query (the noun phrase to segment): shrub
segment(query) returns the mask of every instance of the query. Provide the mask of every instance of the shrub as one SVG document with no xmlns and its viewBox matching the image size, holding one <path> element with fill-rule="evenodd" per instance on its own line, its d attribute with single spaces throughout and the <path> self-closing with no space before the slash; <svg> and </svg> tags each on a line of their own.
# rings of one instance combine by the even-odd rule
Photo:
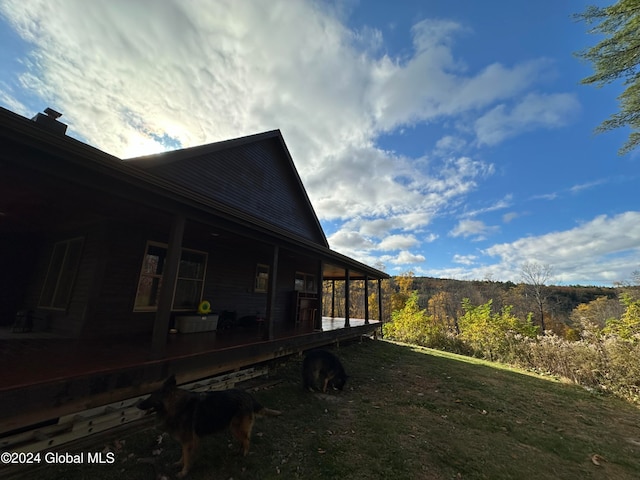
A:
<svg viewBox="0 0 640 480">
<path fill-rule="evenodd" d="M 410 294 L 402 308 L 393 312 L 391 322 L 384 324 L 383 329 L 384 335 L 390 339 L 453 352 L 463 354 L 469 354 L 469 350 L 460 339 L 443 324 L 427 313 L 426 309 L 420 309 L 418 302 L 418 293 L 415 291 Z"/>
<path fill-rule="evenodd" d="M 492 360 L 501 361 L 511 361 L 511 357 L 521 355 L 515 345 L 516 341 L 522 338 L 536 337 L 537 329 L 532 324 L 530 315 L 524 323 L 511 313 L 512 306 L 504 306 L 498 313 L 491 313 L 492 301 L 490 300 L 483 305 L 473 306 L 468 299 L 463 299 L 463 305 L 464 315 L 459 319 L 460 333 L 460 338 L 469 345 L 476 355 Z"/>
</svg>

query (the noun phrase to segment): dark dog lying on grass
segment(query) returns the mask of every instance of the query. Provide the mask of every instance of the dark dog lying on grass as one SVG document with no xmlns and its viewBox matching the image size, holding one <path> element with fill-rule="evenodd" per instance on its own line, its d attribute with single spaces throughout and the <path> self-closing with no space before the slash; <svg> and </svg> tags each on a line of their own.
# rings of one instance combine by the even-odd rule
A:
<svg viewBox="0 0 640 480">
<path fill-rule="evenodd" d="M 347 379 L 347 375 L 339 359 L 333 354 L 325 350 L 312 350 L 304 357 L 302 374 L 303 378 L 303 387 L 311 391 L 316 390 L 320 390 L 326 393 L 327 387 L 332 387 L 341 390 L 343 389 Z"/>
<path fill-rule="evenodd" d="M 256 415 L 276 416 L 281 415 L 280 411 L 265 408 L 247 392 L 237 389 L 197 393 L 177 388 L 175 376 L 171 375 L 164 383 L 162 387 L 137 405 L 140 409 L 157 413 L 168 433 L 182 444 L 182 459 L 177 463 L 183 467 L 178 476 L 183 478 L 191 468 L 200 437 L 217 432 L 229 427 L 232 435 L 240 441 L 242 454 L 245 455 L 249 452 L 251 432 Z"/>
</svg>

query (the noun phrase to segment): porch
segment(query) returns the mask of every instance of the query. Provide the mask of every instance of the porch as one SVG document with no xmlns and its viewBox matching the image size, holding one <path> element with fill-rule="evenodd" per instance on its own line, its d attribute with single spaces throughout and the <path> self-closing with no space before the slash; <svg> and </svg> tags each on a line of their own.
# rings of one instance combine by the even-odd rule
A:
<svg viewBox="0 0 640 480">
<path fill-rule="evenodd" d="M 149 339 L 131 338 L 117 342 L 100 340 L 85 340 L 61 338 L 41 333 L 31 334 L 0 330 L 0 414 L 0 434 L 79 411 L 145 394 L 172 372 L 184 383 L 258 364 L 320 346 L 356 338 L 380 329 L 382 322 L 350 318 L 345 329 L 345 318 L 322 317 L 322 330 L 306 326 L 273 332 L 271 339 L 266 339 L 260 326 L 238 327 L 231 330 L 168 335 L 164 354 L 159 358 L 152 348 Z"/>
</svg>

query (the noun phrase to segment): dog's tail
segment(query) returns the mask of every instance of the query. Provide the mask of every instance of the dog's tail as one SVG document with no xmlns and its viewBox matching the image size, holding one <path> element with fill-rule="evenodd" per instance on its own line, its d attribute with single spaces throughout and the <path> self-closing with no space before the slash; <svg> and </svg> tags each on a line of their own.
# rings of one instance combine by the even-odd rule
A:
<svg viewBox="0 0 640 480">
<path fill-rule="evenodd" d="M 282 411 L 272 409 L 265 407 L 253 397 L 251 398 L 253 405 L 253 411 L 256 415 L 263 416 L 278 416 L 282 414 Z"/>
<path fill-rule="evenodd" d="M 282 412 L 278 410 L 271 409 L 266 407 L 260 407 L 259 409 L 255 411 L 256 414 L 262 416 L 278 416 L 282 414 Z"/>
</svg>

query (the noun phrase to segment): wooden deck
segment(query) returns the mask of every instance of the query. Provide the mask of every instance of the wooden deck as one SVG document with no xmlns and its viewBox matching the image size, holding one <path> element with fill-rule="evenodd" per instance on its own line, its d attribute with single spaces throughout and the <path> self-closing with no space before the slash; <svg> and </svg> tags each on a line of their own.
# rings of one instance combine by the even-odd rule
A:
<svg viewBox="0 0 640 480">
<path fill-rule="evenodd" d="M 373 332 L 381 327 L 381 322 L 350 319 L 350 328 L 345 328 L 345 319 L 324 317 L 322 330 L 297 328 L 275 333 L 275 339 L 266 340 L 259 328 L 239 328 L 229 331 L 169 335 L 165 353 L 159 358 L 151 353 L 150 340 L 132 339 L 119 342 L 112 342 L 64 339 L 50 335 L 7 332 L 0 332 L 0 360 L 3 367 L 0 371 L 0 434 L 60 416 L 148 393 L 170 374 L 175 373 L 182 382 L 192 381 L 268 361 L 316 347 L 350 339 Z"/>
</svg>

